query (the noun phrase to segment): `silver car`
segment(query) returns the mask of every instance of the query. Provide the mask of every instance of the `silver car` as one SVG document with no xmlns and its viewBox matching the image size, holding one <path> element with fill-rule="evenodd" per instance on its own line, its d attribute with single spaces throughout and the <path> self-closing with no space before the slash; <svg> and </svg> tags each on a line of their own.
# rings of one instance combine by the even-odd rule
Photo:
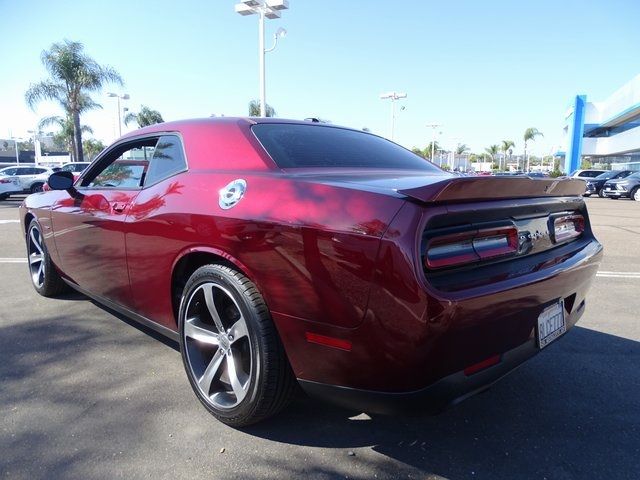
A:
<svg viewBox="0 0 640 480">
<path fill-rule="evenodd" d="M 46 179 L 42 179 L 43 176 L 47 176 L 54 171 L 51 168 L 38 166 L 26 166 L 20 165 L 18 166 L 11 166 L 0 169 L 0 200 L 4 199 L 12 194 L 25 193 L 33 193 L 41 191 Z"/>
</svg>

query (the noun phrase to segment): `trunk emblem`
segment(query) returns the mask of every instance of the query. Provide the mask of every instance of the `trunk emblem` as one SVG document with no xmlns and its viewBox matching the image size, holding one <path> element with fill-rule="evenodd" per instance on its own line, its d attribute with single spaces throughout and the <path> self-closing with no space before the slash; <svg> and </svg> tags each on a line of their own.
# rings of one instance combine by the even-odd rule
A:
<svg viewBox="0 0 640 480">
<path fill-rule="evenodd" d="M 248 185 L 244 179 L 237 179 L 232 181 L 219 191 L 219 206 L 223 209 L 229 209 L 235 206 L 242 198 Z"/>
</svg>

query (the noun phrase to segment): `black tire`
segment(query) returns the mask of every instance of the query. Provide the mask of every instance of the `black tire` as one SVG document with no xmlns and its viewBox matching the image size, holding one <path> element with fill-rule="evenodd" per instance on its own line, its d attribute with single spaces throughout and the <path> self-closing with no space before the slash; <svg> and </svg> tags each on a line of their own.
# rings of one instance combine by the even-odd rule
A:
<svg viewBox="0 0 640 480">
<path fill-rule="evenodd" d="M 605 198 L 604 191 L 604 189 L 600 188 L 602 189 L 599 189 L 597 193 L 600 198 Z"/>
<path fill-rule="evenodd" d="M 7 199 L 9 196 L 9 194 L 0 194 L 0 201 Z"/>
<path fill-rule="evenodd" d="M 33 219 L 30 224 L 26 235 L 27 251 L 29 273 L 35 290 L 41 295 L 47 297 L 54 297 L 63 293 L 69 289 L 68 285 L 61 278 L 47 251 L 46 245 L 42 237 L 42 230 L 36 219 Z"/>
<path fill-rule="evenodd" d="M 186 283 L 180 306 L 179 317 L 181 355 L 189 381 L 197 397 L 209 412 L 222 422 L 233 427 L 241 427 L 252 424 L 276 414 L 288 405 L 296 389 L 297 384 L 265 302 L 254 284 L 241 273 L 227 266 L 213 264 L 201 267 L 194 272 Z M 214 321 L 212 309 L 217 317 Z"/>
<path fill-rule="evenodd" d="M 35 183 L 31 186 L 30 191 L 31 194 L 41 192 L 43 191 L 43 183 Z"/>
<path fill-rule="evenodd" d="M 640 191 L 640 187 L 635 187 L 635 188 L 631 190 L 629 198 L 632 200 L 639 201 L 640 201 L 640 197 L 637 196 L 637 195 Z"/>
</svg>

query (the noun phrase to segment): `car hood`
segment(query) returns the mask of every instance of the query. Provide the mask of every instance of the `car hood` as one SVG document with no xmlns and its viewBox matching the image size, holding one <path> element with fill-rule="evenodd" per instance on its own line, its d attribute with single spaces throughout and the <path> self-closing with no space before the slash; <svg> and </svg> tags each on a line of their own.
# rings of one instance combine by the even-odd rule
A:
<svg viewBox="0 0 640 480">
<path fill-rule="evenodd" d="M 410 172 L 377 172 L 373 173 L 351 172 L 339 173 L 307 173 L 302 175 L 311 181 L 408 197 L 421 202 L 430 203 L 461 201 L 473 201 L 561 196 L 578 196 L 584 192 L 584 180 L 567 178 L 563 179 L 534 179 L 527 177 L 495 177 L 489 176 L 459 177 L 444 173 L 430 174 Z"/>
</svg>

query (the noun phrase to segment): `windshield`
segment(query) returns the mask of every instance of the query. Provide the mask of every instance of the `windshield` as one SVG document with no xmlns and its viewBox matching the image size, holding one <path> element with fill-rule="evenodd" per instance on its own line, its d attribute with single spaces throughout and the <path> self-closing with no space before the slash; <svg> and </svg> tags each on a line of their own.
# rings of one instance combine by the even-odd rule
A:
<svg viewBox="0 0 640 480">
<path fill-rule="evenodd" d="M 313 168 L 317 167 L 340 168 L 362 168 L 420 170 L 438 173 L 439 169 L 421 157 L 392 142 L 371 134 L 348 129 L 312 124 L 265 124 L 253 125 L 252 131 L 275 162 L 281 168 Z"/>
<path fill-rule="evenodd" d="M 594 177 L 597 179 L 609 179 L 615 176 L 618 172 L 616 171 L 609 171 Z"/>
</svg>

